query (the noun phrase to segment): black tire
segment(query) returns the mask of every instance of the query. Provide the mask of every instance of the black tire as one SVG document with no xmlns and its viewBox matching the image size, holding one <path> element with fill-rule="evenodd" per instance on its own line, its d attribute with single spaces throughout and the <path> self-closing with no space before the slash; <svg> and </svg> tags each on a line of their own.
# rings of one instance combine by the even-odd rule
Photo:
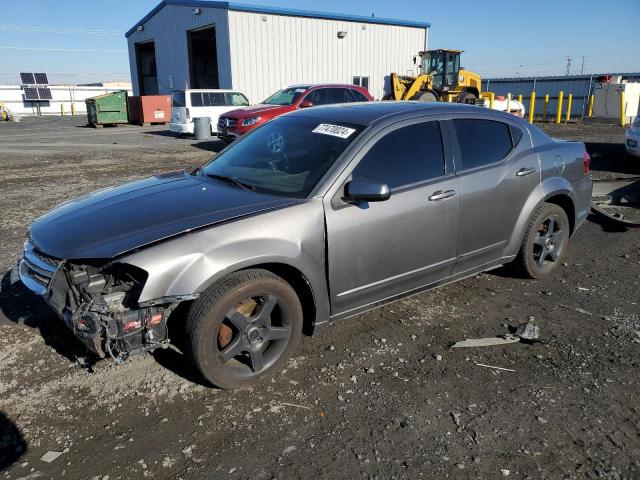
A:
<svg viewBox="0 0 640 480">
<path fill-rule="evenodd" d="M 291 286 L 281 278 L 265 270 L 253 269 L 233 273 L 210 287 L 192 305 L 187 316 L 186 329 L 189 356 L 203 377 L 213 384 L 224 389 L 232 389 L 252 385 L 282 367 L 297 348 L 302 337 L 303 315 L 300 300 Z"/>
<path fill-rule="evenodd" d="M 520 274 L 528 278 L 537 279 L 548 275 L 560 265 L 566 253 L 570 234 L 570 226 L 568 218 L 564 210 L 558 205 L 543 202 L 536 210 L 531 218 L 519 252 L 513 265 Z"/>
<path fill-rule="evenodd" d="M 423 102 L 436 102 L 437 98 L 435 94 L 431 91 L 418 91 L 411 99 L 411 100 Z"/>
<path fill-rule="evenodd" d="M 471 104 L 475 104 L 475 103 L 478 98 L 473 92 L 466 91 L 462 91 L 458 96 L 456 102 L 458 103 Z"/>
</svg>

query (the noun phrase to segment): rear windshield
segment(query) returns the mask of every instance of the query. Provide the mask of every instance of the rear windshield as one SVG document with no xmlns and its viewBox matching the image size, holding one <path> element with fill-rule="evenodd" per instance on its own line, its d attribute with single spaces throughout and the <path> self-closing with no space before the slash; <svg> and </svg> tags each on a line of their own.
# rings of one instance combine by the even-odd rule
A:
<svg viewBox="0 0 640 480">
<path fill-rule="evenodd" d="M 172 103 L 173 107 L 184 107 L 186 106 L 185 101 L 185 92 L 183 91 L 173 91 L 172 94 Z"/>
<path fill-rule="evenodd" d="M 279 117 L 269 122 L 237 141 L 224 151 L 216 156 L 202 168 L 202 174 L 215 180 L 239 183 L 246 188 L 260 192 L 293 197 L 303 198 L 307 197 L 327 171 L 347 147 L 363 130 L 365 126 L 340 122 L 333 123 L 312 118 L 297 117 L 293 118 Z"/>
<path fill-rule="evenodd" d="M 278 105 L 293 105 L 306 91 L 310 87 L 306 86 L 300 86 L 298 87 L 292 87 L 281 90 L 272 95 L 262 102 L 263 104 Z"/>
</svg>

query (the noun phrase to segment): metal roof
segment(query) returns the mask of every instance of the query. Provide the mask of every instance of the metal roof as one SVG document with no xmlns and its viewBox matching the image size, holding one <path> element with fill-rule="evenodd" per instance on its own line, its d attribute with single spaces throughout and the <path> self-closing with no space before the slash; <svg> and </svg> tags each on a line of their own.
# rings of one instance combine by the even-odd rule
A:
<svg viewBox="0 0 640 480">
<path fill-rule="evenodd" d="M 136 30 L 138 26 L 143 25 L 166 5 L 172 5 L 205 8 L 217 8 L 238 11 L 279 15 L 356 22 L 363 23 L 392 25 L 419 28 L 430 28 L 430 23 L 404 20 L 400 20 L 352 15 L 348 15 L 314 11 L 262 6 L 230 2 L 207 0 L 162 0 L 159 4 L 146 15 L 130 29 L 126 32 L 125 36 L 128 37 Z"/>
<path fill-rule="evenodd" d="M 615 72 L 611 73 L 599 73 L 576 75 L 568 75 L 570 76 L 562 75 L 557 76 L 545 75 L 538 76 L 508 77 L 483 78 L 483 81 L 499 81 L 503 82 L 512 81 L 558 81 L 567 80 L 588 79 L 607 75 L 627 77 L 640 77 L 640 72 Z"/>
</svg>

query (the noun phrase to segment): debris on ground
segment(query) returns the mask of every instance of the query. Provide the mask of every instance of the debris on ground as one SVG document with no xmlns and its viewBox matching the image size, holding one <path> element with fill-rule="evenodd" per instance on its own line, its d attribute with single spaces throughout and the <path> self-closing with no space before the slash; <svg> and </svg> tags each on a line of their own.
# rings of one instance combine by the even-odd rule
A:
<svg viewBox="0 0 640 480">
<path fill-rule="evenodd" d="M 507 334 L 495 337 L 468 339 L 454 343 L 450 348 L 463 348 L 480 347 L 504 345 L 513 343 L 517 343 L 523 340 L 528 341 L 533 341 L 538 340 L 540 334 L 538 325 L 537 325 L 530 320 L 517 326 L 514 333 Z"/>
<path fill-rule="evenodd" d="M 477 347 L 494 346 L 520 342 L 520 338 L 518 336 L 511 334 L 507 334 L 499 337 L 493 337 L 472 339 L 468 339 L 454 343 L 451 347 L 454 348 L 464 348 Z"/>
<path fill-rule="evenodd" d="M 460 425 L 460 418 L 461 414 L 459 413 L 454 412 L 450 412 L 450 414 L 453 419 L 455 424 L 459 427 Z"/>
<path fill-rule="evenodd" d="M 487 365 L 488 364 L 475 363 L 475 365 L 487 368 L 503 371 L 516 372 L 516 370 L 511 369 L 497 366 Z"/>
<path fill-rule="evenodd" d="M 516 329 L 515 335 L 521 339 L 532 341 L 534 340 L 538 340 L 540 334 L 539 330 L 539 326 L 534 323 L 530 321 L 525 323 L 519 324 Z"/>
<path fill-rule="evenodd" d="M 581 308 L 577 307 L 571 307 L 564 305 L 560 305 L 560 307 L 568 310 L 572 310 L 586 315 L 592 316 L 592 313 L 589 312 Z"/>
<path fill-rule="evenodd" d="M 48 451 L 39 459 L 42 461 L 48 463 L 50 463 L 54 461 L 61 456 L 65 452 L 57 451 Z"/>
</svg>

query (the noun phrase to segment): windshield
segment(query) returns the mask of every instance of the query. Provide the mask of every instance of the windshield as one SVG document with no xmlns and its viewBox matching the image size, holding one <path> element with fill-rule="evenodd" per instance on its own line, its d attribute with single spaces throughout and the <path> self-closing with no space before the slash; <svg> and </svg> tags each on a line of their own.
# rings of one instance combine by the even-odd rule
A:
<svg viewBox="0 0 640 480">
<path fill-rule="evenodd" d="M 185 92 L 183 91 L 173 91 L 172 94 L 172 106 L 175 107 L 184 107 L 186 106 L 185 101 Z"/>
<path fill-rule="evenodd" d="M 433 75 L 432 85 L 434 89 L 439 90 L 443 85 L 444 79 L 444 85 L 451 86 L 457 85 L 460 60 L 460 54 L 457 52 L 450 52 L 434 51 L 423 54 L 421 67 L 424 74 Z"/>
<path fill-rule="evenodd" d="M 263 104 L 278 105 L 293 105 L 300 97 L 309 87 L 307 86 L 299 86 L 297 87 L 292 87 L 281 90 L 272 95 L 262 102 Z"/>
<path fill-rule="evenodd" d="M 259 192 L 302 198 L 307 197 L 322 177 L 347 147 L 365 127 L 339 122 L 333 123 L 310 118 L 299 117 L 291 118 L 281 117 L 265 124 L 231 146 L 213 159 L 202 168 L 202 174 L 218 180 L 226 180 Z"/>
<path fill-rule="evenodd" d="M 636 127 L 640 127 L 640 115 L 638 115 L 635 120 L 633 125 Z"/>
<path fill-rule="evenodd" d="M 422 69 L 423 73 L 433 76 L 432 83 L 432 87 L 437 90 L 442 86 L 442 76 L 444 69 L 444 57 L 443 52 L 433 51 L 435 52 L 426 52 L 422 57 Z"/>
<path fill-rule="evenodd" d="M 422 69 L 425 74 L 429 74 L 438 75 L 443 73 L 444 67 L 444 57 L 443 52 L 425 52 L 422 57 Z"/>
</svg>

